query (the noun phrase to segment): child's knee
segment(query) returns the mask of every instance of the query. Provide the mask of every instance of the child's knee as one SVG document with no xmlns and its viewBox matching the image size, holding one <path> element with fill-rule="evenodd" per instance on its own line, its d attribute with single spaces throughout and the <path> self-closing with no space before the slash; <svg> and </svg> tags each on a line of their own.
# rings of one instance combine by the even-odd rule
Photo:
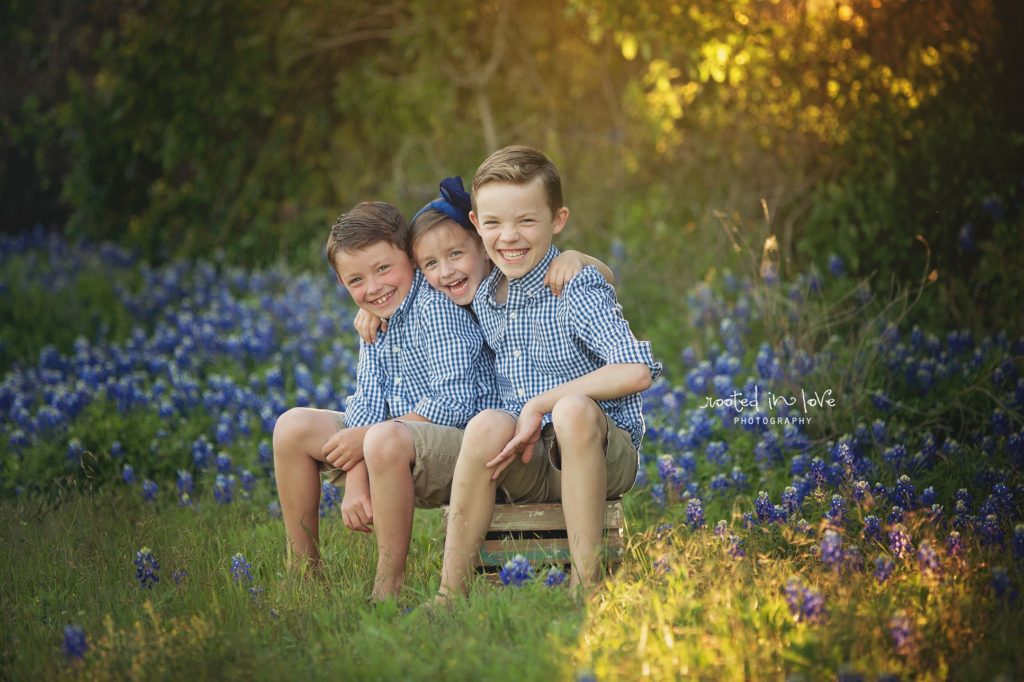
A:
<svg viewBox="0 0 1024 682">
<path fill-rule="evenodd" d="M 409 466 L 415 461 L 415 446 L 409 429 L 399 422 L 384 422 L 375 425 L 370 428 L 365 436 L 363 446 L 364 458 L 369 470 L 376 471 L 397 466 Z"/>
<path fill-rule="evenodd" d="M 481 466 L 492 459 L 511 439 L 515 432 L 515 421 L 508 413 L 498 410 L 484 410 L 475 416 L 466 427 L 458 462 L 466 462 L 475 466 Z"/>
<path fill-rule="evenodd" d="M 581 395 L 569 395 L 557 401 L 552 411 L 552 421 L 559 438 L 566 436 L 592 436 L 604 438 L 607 422 L 603 411 L 599 405 L 589 397 Z"/>
<path fill-rule="evenodd" d="M 309 411 L 304 408 L 292 408 L 279 416 L 275 424 L 273 432 L 273 440 L 276 459 L 288 453 L 292 447 L 303 442 L 304 437 L 309 433 L 310 425 L 310 418 Z"/>
</svg>

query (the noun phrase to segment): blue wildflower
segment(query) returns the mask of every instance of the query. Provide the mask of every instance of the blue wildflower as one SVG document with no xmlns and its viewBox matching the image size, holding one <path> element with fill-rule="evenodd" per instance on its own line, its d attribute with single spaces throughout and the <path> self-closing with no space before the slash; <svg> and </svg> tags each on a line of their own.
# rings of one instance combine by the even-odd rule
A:
<svg viewBox="0 0 1024 682">
<path fill-rule="evenodd" d="M 135 474 L 134 469 L 130 464 L 124 464 L 122 470 L 122 479 L 126 484 L 131 485 L 136 482 L 136 478 Z"/>
<path fill-rule="evenodd" d="M 74 624 L 66 624 L 63 631 L 64 635 L 62 646 L 62 651 L 66 659 L 71 663 L 82 661 L 89 648 L 88 642 L 82 627 Z"/>
<path fill-rule="evenodd" d="M 783 491 L 781 501 L 786 517 L 794 515 L 799 511 L 800 505 L 797 495 L 797 491 L 795 487 L 791 486 L 787 486 Z"/>
<path fill-rule="evenodd" d="M 1014 529 L 1013 544 L 1014 557 L 1018 560 L 1024 559 L 1024 524 L 1017 524 Z"/>
<path fill-rule="evenodd" d="M 159 579 L 158 571 L 160 567 L 158 562 L 148 547 L 144 547 L 137 552 L 134 563 L 136 567 L 136 577 L 142 589 L 150 589 Z"/>
<path fill-rule="evenodd" d="M 947 538 L 946 547 L 947 554 L 952 558 L 958 557 L 963 554 L 963 545 L 961 535 L 957 530 L 952 530 Z"/>
<path fill-rule="evenodd" d="M 879 583 L 885 583 L 893 573 L 895 568 L 895 563 L 891 558 L 885 555 L 879 555 L 875 560 L 875 567 L 873 575 Z"/>
<path fill-rule="evenodd" d="M 282 515 L 279 501 L 274 500 L 269 503 L 268 504 L 267 510 L 270 517 L 276 519 L 280 519 Z"/>
<path fill-rule="evenodd" d="M 253 578 L 251 572 L 251 564 L 247 560 L 243 553 L 235 553 L 231 559 L 230 570 L 232 578 L 235 582 L 239 582 L 244 579 L 252 583 Z"/>
<path fill-rule="evenodd" d="M 847 512 L 847 505 L 845 499 L 840 495 L 834 494 L 831 499 L 829 508 L 826 513 L 827 518 L 835 525 L 840 526 L 844 523 Z"/>
<path fill-rule="evenodd" d="M 188 575 L 187 571 L 184 569 L 177 569 L 172 572 L 172 578 L 176 585 L 182 584 Z"/>
<path fill-rule="evenodd" d="M 520 587 L 533 578 L 534 572 L 530 563 L 524 556 L 517 554 L 501 568 L 500 577 L 503 584 L 507 586 Z"/>
<path fill-rule="evenodd" d="M 545 578 L 545 585 L 549 587 L 554 587 L 562 584 L 566 579 L 566 573 L 557 568 L 550 569 Z"/>
<path fill-rule="evenodd" d="M 145 479 L 142 484 L 142 499 L 147 502 L 155 502 L 159 487 L 157 483 L 149 479 Z"/>
<path fill-rule="evenodd" d="M 901 611 L 895 614 L 890 618 L 889 625 L 889 630 L 896 652 L 902 655 L 910 654 L 914 647 L 914 635 L 912 627 L 912 621 L 905 612 Z"/>
<path fill-rule="evenodd" d="M 772 521 L 773 514 L 772 513 L 773 507 L 766 491 L 760 491 L 755 501 L 755 512 L 760 522 L 765 523 Z"/>
<path fill-rule="evenodd" d="M 961 250 L 967 253 L 972 253 L 975 249 L 975 229 L 972 223 L 967 222 L 958 230 L 958 242 Z"/>
<path fill-rule="evenodd" d="M 889 548 L 895 558 L 900 559 L 907 555 L 913 550 L 913 546 L 911 542 L 911 537 L 902 524 L 897 524 L 889 533 Z"/>
<path fill-rule="evenodd" d="M 222 504 L 227 504 L 233 502 L 236 478 L 233 474 L 225 476 L 223 473 L 217 473 L 214 483 L 214 496 L 216 501 Z"/>
<path fill-rule="evenodd" d="M 222 474 L 229 474 L 231 471 L 232 461 L 229 455 L 225 452 L 221 452 L 216 456 L 215 465 L 217 471 Z"/>
<path fill-rule="evenodd" d="M 828 256 L 828 270 L 835 278 L 841 278 L 845 272 L 845 265 L 842 259 L 839 255 L 833 253 Z"/>
<path fill-rule="evenodd" d="M 901 523 L 904 519 L 904 509 L 898 505 L 894 505 L 891 509 L 891 511 L 887 518 L 887 523 L 892 524 Z"/>
<path fill-rule="evenodd" d="M 188 471 L 184 469 L 178 469 L 176 480 L 177 489 L 179 496 L 187 494 L 192 494 L 194 491 L 194 482 L 192 474 Z"/>
<path fill-rule="evenodd" d="M 982 544 L 997 547 L 1002 547 L 1004 542 L 1004 533 L 1002 527 L 995 514 L 988 514 L 983 520 L 978 529 Z"/>
<path fill-rule="evenodd" d="M 692 498 L 687 502 L 686 511 L 686 515 L 687 523 L 692 530 L 699 529 L 705 525 L 702 501 L 698 498 Z"/>
<path fill-rule="evenodd" d="M 842 537 L 835 531 L 830 529 L 825 531 L 820 547 L 820 557 L 822 562 L 834 569 L 838 569 L 843 558 Z"/>
<path fill-rule="evenodd" d="M 801 585 L 797 579 L 793 578 L 789 580 L 783 589 L 784 596 L 792 616 L 796 622 L 819 623 L 824 620 L 825 612 L 824 608 L 825 604 L 824 599 L 821 593 Z"/>
<path fill-rule="evenodd" d="M 864 526 L 862 532 L 863 537 L 867 540 L 871 541 L 882 542 L 883 534 L 879 519 L 873 515 L 867 515 L 864 520 Z"/>
<path fill-rule="evenodd" d="M 339 506 L 341 501 L 341 493 L 333 484 L 325 480 L 321 486 L 321 498 L 319 508 L 319 516 L 322 517 Z"/>
</svg>

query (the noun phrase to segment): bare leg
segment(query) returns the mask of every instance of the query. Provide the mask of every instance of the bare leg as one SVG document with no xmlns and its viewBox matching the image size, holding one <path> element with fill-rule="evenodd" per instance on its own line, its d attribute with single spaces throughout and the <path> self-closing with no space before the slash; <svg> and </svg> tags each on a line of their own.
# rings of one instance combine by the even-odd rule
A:
<svg viewBox="0 0 1024 682">
<path fill-rule="evenodd" d="M 581 585 L 586 588 L 595 586 L 600 576 L 603 520 L 603 512 L 606 494 L 607 471 L 604 452 L 607 438 L 607 423 L 602 410 L 593 400 L 585 396 L 567 396 L 556 403 L 552 412 L 552 419 L 561 456 L 561 496 L 572 560 L 572 575 L 569 586 Z"/>
<path fill-rule="evenodd" d="M 339 430 L 334 415 L 325 411 L 308 408 L 293 408 L 278 418 L 273 435 L 273 444 L 276 482 L 287 536 L 289 557 L 296 565 L 308 560 L 314 569 L 319 569 L 321 564 L 319 549 L 319 507 L 321 482 L 319 464 L 323 459 L 321 449 L 325 442 Z"/>
<path fill-rule="evenodd" d="M 378 564 L 372 598 L 379 601 L 398 594 L 402 586 L 411 536 L 414 507 L 414 494 L 412 470 L 416 455 L 414 442 L 410 430 L 399 422 L 385 422 L 372 426 L 364 439 L 364 454 L 370 476 L 370 496 L 373 503 L 374 528 L 378 549 Z"/>
<path fill-rule="evenodd" d="M 496 488 L 496 482 L 491 480 L 492 471 L 484 465 L 502 450 L 515 433 L 515 420 L 506 413 L 494 410 L 485 410 L 472 419 L 466 429 L 454 475 L 446 538 L 440 589 L 440 596 L 444 598 L 468 592 L 467 579 L 474 567 L 483 540 L 489 527 L 493 513 Z"/>
</svg>

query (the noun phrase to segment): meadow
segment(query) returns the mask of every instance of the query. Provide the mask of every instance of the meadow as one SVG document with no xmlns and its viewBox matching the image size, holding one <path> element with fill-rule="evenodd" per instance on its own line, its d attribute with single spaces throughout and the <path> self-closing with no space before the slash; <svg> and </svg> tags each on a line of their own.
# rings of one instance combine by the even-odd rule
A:
<svg viewBox="0 0 1024 682">
<path fill-rule="evenodd" d="M 277 415 L 294 404 L 338 408 L 352 388 L 357 347 L 351 323 L 355 310 L 329 273 L 243 268 L 197 259 L 152 266 L 118 245 L 75 240 L 40 229 L 0 238 L 0 443 L 0 544 L 1 678 L 283 679 L 768 679 L 1017 679 L 1024 673 L 1021 585 L 1024 562 L 1024 377 L 1024 339 L 909 323 L 925 285 L 888 290 L 832 255 L 804 273 L 783 277 L 768 261 L 757 278 L 719 270 L 690 288 L 676 334 L 653 340 L 668 370 L 644 396 L 648 429 L 638 483 L 625 498 L 627 549 L 621 565 L 592 595 L 573 595 L 541 565 L 496 587 L 481 579 L 450 612 L 414 609 L 437 589 L 442 539 L 439 511 L 417 511 L 406 593 L 395 603 L 368 605 L 375 551 L 371 537 L 346 531 L 340 519 L 339 492 L 325 482 L 321 504 L 325 581 L 305 580 L 286 572 L 283 529 L 274 489 L 270 436 Z"/>
</svg>

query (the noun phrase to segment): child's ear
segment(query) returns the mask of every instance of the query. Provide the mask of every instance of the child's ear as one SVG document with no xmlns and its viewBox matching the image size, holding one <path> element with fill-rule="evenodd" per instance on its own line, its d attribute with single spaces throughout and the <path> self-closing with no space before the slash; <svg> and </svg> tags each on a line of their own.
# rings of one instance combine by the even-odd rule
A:
<svg viewBox="0 0 1024 682">
<path fill-rule="evenodd" d="M 475 213 L 472 209 L 468 214 L 470 220 L 476 229 L 479 234 L 480 231 L 480 227 L 478 218 Z"/>
<path fill-rule="evenodd" d="M 344 284 L 340 275 L 337 271 L 332 268 L 332 271 L 335 275 L 338 284 L 344 286 Z"/>
<path fill-rule="evenodd" d="M 555 212 L 553 222 L 553 234 L 558 234 L 563 230 L 569 218 L 570 213 L 567 207 L 563 206 Z"/>
</svg>

